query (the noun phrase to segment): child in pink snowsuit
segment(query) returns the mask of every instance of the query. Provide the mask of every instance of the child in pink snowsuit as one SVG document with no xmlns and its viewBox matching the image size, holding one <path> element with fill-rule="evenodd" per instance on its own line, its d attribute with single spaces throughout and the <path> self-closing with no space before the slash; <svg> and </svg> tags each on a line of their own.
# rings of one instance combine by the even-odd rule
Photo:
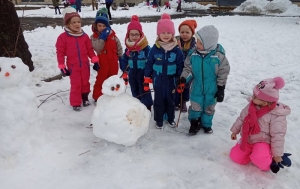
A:
<svg viewBox="0 0 300 189">
<path fill-rule="evenodd" d="M 242 111 L 230 130 L 232 132 L 231 137 L 232 141 L 237 139 L 236 135 L 241 133 L 241 138 L 231 150 L 230 157 L 235 163 L 242 164 L 247 164 L 251 162 L 263 171 L 268 171 L 272 162 L 272 158 L 277 164 L 282 161 L 284 146 L 284 139 L 287 128 L 286 116 L 290 114 L 291 111 L 289 106 L 278 102 L 279 96 L 279 91 L 284 85 L 284 80 L 280 77 L 274 77 L 276 78 L 266 79 L 260 82 L 253 90 L 253 94 L 252 98 L 247 100 L 250 102 Z"/>
<path fill-rule="evenodd" d="M 90 105 L 88 97 L 90 90 L 90 85 L 89 81 L 90 75 L 90 62 L 88 58 L 92 59 L 92 62 L 98 64 L 98 58 L 95 54 L 90 40 L 88 35 L 81 29 L 81 19 L 79 15 L 74 8 L 68 7 L 63 11 L 64 17 L 65 31 L 57 37 L 56 48 L 58 66 L 64 76 L 69 76 L 71 85 L 70 92 L 70 104 L 76 112 L 81 110 L 81 105 L 86 106 Z"/>
</svg>

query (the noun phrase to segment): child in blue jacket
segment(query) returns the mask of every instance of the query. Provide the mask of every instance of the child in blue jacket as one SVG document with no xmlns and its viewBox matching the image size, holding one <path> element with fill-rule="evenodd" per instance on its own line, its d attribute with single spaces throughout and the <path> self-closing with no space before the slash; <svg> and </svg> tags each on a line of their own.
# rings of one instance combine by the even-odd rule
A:
<svg viewBox="0 0 300 189">
<path fill-rule="evenodd" d="M 178 46 L 177 41 L 174 36 L 175 32 L 174 24 L 171 20 L 170 15 L 163 13 L 161 18 L 158 22 L 157 27 L 157 33 L 158 37 L 155 43 L 151 49 L 147 59 L 145 71 L 144 86 L 144 90 L 149 89 L 149 81 L 152 77 L 154 92 L 154 119 L 156 122 L 156 128 L 161 130 L 163 125 L 164 115 L 166 114 L 168 123 L 170 127 L 175 127 L 176 123 L 174 122 L 175 116 L 175 112 L 174 97 L 176 85 L 176 80 L 180 75 L 182 71 L 183 67 L 183 55 L 181 50 Z"/>
<path fill-rule="evenodd" d="M 188 56 L 185 60 L 184 64 L 184 68 L 180 79 L 180 83 L 188 83 L 191 79 L 190 94 L 190 101 L 191 105 L 188 110 L 191 126 L 189 132 L 190 135 L 195 135 L 202 127 L 205 133 L 209 134 L 213 133 L 212 126 L 212 121 L 215 111 L 215 106 L 217 102 L 222 102 L 224 98 L 224 93 L 225 87 L 230 70 L 230 65 L 225 55 L 225 51 L 222 46 L 218 42 L 219 34 L 217 29 L 213 25 L 209 25 L 202 28 L 198 31 L 195 34 L 197 40 L 196 45 L 196 49 L 188 54 Z"/>
<path fill-rule="evenodd" d="M 123 78 L 125 81 L 125 85 L 128 79 L 127 77 L 129 73 L 129 83 L 131 88 L 132 96 L 137 98 L 146 106 L 149 111 L 151 111 L 151 107 L 153 103 L 151 92 L 145 92 L 143 87 L 144 77 L 144 71 L 145 67 L 146 59 L 150 50 L 147 39 L 142 30 L 142 27 L 139 21 L 139 16 L 133 15 L 129 24 L 127 28 L 127 33 L 125 39 L 125 43 L 126 47 L 125 52 L 120 60 L 119 59 L 120 64 L 120 68 L 123 72 Z"/>
</svg>

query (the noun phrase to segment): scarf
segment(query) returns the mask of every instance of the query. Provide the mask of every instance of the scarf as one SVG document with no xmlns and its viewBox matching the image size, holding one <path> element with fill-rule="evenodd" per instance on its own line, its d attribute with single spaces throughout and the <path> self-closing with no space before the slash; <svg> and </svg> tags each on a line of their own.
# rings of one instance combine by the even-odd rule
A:
<svg viewBox="0 0 300 189">
<path fill-rule="evenodd" d="M 164 50 L 169 51 L 171 50 L 178 45 L 177 42 L 176 38 L 174 36 L 172 40 L 173 41 L 168 42 L 164 42 L 159 39 L 159 37 L 157 37 L 156 41 L 156 45 L 157 44 L 163 48 Z"/>
<path fill-rule="evenodd" d="M 78 32 L 75 32 L 66 27 L 64 29 L 69 35 L 74 36 L 76 37 L 81 36 L 85 33 L 84 32 L 82 29 Z"/>
<path fill-rule="evenodd" d="M 249 135 L 251 135 L 256 134 L 260 132 L 260 127 L 258 123 L 258 119 L 264 115 L 268 113 L 276 107 L 276 103 L 275 102 L 271 105 L 269 106 L 265 106 L 258 110 L 253 102 L 254 101 L 251 101 L 248 110 L 248 115 L 245 117 L 242 128 L 242 140 L 240 148 L 241 150 L 245 151 L 245 146 L 248 141 Z"/>
<path fill-rule="evenodd" d="M 148 43 L 146 36 L 142 35 L 142 36 L 139 40 L 135 42 L 129 41 L 129 39 L 127 36 L 125 39 L 125 43 L 126 47 L 128 50 L 126 53 L 127 56 L 129 56 L 130 52 L 138 51 L 136 52 L 138 52 L 146 47 L 147 47 Z"/>
</svg>

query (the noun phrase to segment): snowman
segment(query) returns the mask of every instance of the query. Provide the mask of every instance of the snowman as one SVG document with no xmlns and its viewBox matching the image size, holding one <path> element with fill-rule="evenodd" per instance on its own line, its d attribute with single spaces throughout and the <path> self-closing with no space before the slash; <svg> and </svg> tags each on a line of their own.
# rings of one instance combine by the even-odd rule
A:
<svg viewBox="0 0 300 189">
<path fill-rule="evenodd" d="M 30 73 L 28 67 L 18 58 L 12 58 L 0 57 L 0 162 L 8 162 L 12 163 L 22 159 L 23 160 L 33 154 L 35 147 L 40 146 L 41 128 L 41 122 L 42 114 L 40 109 L 38 109 L 38 101 L 29 86 L 31 81 Z"/>
<path fill-rule="evenodd" d="M 114 75 L 105 80 L 102 86 L 102 91 L 103 95 L 98 98 L 96 108 L 95 108 L 92 116 L 91 121 L 93 125 L 93 131 L 94 135 L 98 137 L 114 143 L 121 144 L 127 146 L 131 146 L 135 144 L 138 139 L 142 136 L 148 131 L 151 114 L 147 108 L 137 99 L 125 93 L 125 85 L 123 80 L 118 76 Z"/>
</svg>

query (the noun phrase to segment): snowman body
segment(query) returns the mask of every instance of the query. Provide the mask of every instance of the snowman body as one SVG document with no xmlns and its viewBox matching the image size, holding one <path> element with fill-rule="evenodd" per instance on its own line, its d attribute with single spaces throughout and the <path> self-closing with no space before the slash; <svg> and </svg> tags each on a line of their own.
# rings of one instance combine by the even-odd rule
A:
<svg viewBox="0 0 300 189">
<path fill-rule="evenodd" d="M 39 139 L 41 136 L 41 125 L 42 113 L 40 109 L 38 109 L 38 102 L 35 95 L 29 86 L 31 80 L 31 76 L 27 66 L 18 58 L 2 58 L 0 60 L 0 123 L 0 157 L 1 157 L 7 160 L 12 157 L 16 157 L 25 158 L 32 154 L 35 147 L 40 145 Z"/>
<path fill-rule="evenodd" d="M 151 114 L 147 108 L 137 99 L 125 93 L 125 88 L 124 81 L 117 76 L 112 76 L 103 83 L 103 95 L 97 99 L 97 105 L 93 113 L 92 120 L 93 127 L 93 131 L 94 135 L 98 137 L 114 143 L 121 144 L 127 146 L 131 146 L 135 144 L 138 139 L 142 136 L 148 131 Z M 119 87 L 117 91 L 115 89 Z"/>
</svg>

